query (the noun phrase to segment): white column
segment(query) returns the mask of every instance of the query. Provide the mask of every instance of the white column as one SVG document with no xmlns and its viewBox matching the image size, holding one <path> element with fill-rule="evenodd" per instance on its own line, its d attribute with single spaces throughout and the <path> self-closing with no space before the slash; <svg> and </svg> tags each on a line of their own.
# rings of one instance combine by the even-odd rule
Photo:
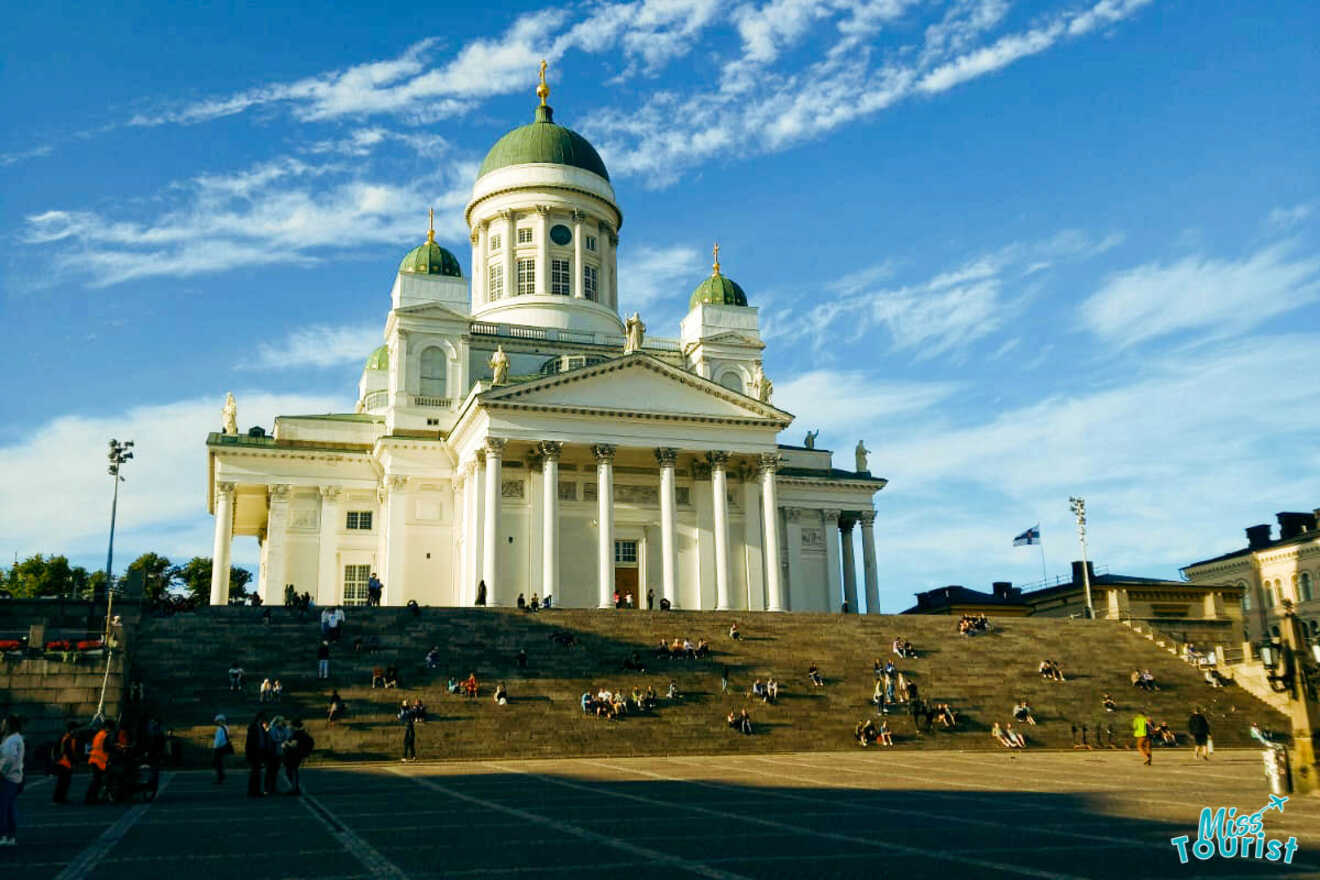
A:
<svg viewBox="0 0 1320 880">
<path fill-rule="evenodd" d="M 878 581 L 873 526 L 875 515 L 874 510 L 865 510 L 860 513 L 865 591 L 868 614 L 880 614 L 880 602 L 878 592 Z"/>
<path fill-rule="evenodd" d="M 215 505 L 215 530 L 212 560 L 213 564 L 211 594 L 211 605 L 224 605 L 228 603 L 233 521 L 233 504 L 236 484 L 232 482 L 220 482 L 216 484 Z"/>
<path fill-rule="evenodd" d="M 584 264 L 583 222 L 586 215 L 581 211 L 574 211 L 572 215 L 573 223 L 573 231 L 574 253 L 572 271 L 572 297 L 579 299 L 584 298 L 584 288 L 583 284 Z"/>
<path fill-rule="evenodd" d="M 269 496 L 265 546 L 265 567 L 266 594 L 262 596 L 265 603 L 282 604 L 284 598 L 289 497 L 291 487 L 287 484 L 275 484 L 268 487 Z"/>
<path fill-rule="evenodd" d="M 662 598 L 667 599 L 673 609 L 678 608 L 677 572 L 675 469 L 677 450 L 672 448 L 657 448 L 654 454 L 660 466 L 661 553 L 662 575 Z"/>
<path fill-rule="evenodd" d="M 338 594 L 337 547 L 337 538 L 340 525 L 340 508 L 341 488 L 332 486 L 320 486 L 321 503 L 318 546 L 318 567 L 316 599 L 318 605 L 330 605 L 337 604 L 341 598 Z"/>
<path fill-rule="evenodd" d="M 711 477 L 713 500 L 714 528 L 715 570 L 717 610 L 728 610 L 730 606 L 728 545 L 729 541 L 726 467 L 729 457 L 727 452 L 713 451 L 707 454 L 711 467 Z"/>
<path fill-rule="evenodd" d="M 841 601 L 846 601 L 849 613 L 855 614 L 858 610 L 854 602 L 843 597 L 841 579 L 840 540 L 838 541 L 840 510 L 823 510 L 823 531 L 826 550 L 826 579 L 829 601 L 836 608 Z"/>
<path fill-rule="evenodd" d="M 598 444 L 592 447 L 597 463 L 598 525 L 598 570 L 599 608 L 613 608 L 613 594 L 615 589 L 613 507 L 613 462 L 617 447 L 609 444 Z"/>
<path fill-rule="evenodd" d="M 618 235 L 611 231 L 608 236 L 610 248 L 608 253 L 609 269 L 609 275 L 610 307 L 617 311 L 618 307 L 617 262 L 617 248 L 619 240 Z"/>
<path fill-rule="evenodd" d="M 482 301 L 480 297 L 484 288 L 485 268 L 486 226 L 483 222 L 470 231 L 470 241 L 472 245 L 470 271 L 469 277 L 472 288 L 472 301 L 474 305 Z"/>
<path fill-rule="evenodd" d="M 517 246 L 516 237 L 516 216 L 512 211 L 507 209 L 500 212 L 501 216 L 504 222 L 503 262 L 504 266 L 503 297 L 509 297 L 515 295 L 517 291 L 516 282 L 516 267 L 515 258 Z"/>
<path fill-rule="evenodd" d="M 842 569 L 844 598 L 849 604 L 850 609 L 858 609 L 858 597 L 856 579 L 855 555 L 853 543 L 853 529 L 855 521 L 851 516 L 843 515 L 839 521 L 839 538 L 842 549 Z"/>
<path fill-rule="evenodd" d="M 563 442 L 547 441 L 540 444 L 540 451 L 542 455 L 543 511 L 542 570 L 542 596 L 552 596 L 559 599 L 559 509 L 558 486 L 559 464 Z"/>
<path fill-rule="evenodd" d="M 546 295 L 550 293 L 549 277 L 549 206 L 539 204 L 536 208 L 538 220 L 535 232 L 536 240 L 536 249 L 535 294 L 540 295 Z"/>
<path fill-rule="evenodd" d="M 829 610 L 825 608 L 815 609 L 811 600 L 810 583 L 805 575 L 802 554 L 803 549 L 802 534 L 802 519 L 803 509 L 795 507 L 784 507 L 784 537 L 783 552 L 787 558 L 787 583 L 784 591 L 787 609 L 804 611 Z"/>
<path fill-rule="evenodd" d="M 760 456 L 760 470 L 765 550 L 765 564 L 768 611 L 785 611 L 781 567 L 781 554 L 779 538 L 779 519 L 777 495 L 776 473 L 782 457 L 776 453 L 767 453 Z"/>
<path fill-rule="evenodd" d="M 485 450 L 486 457 L 484 496 L 485 503 L 483 537 L 483 569 L 482 576 L 487 586 L 487 605 L 492 606 L 507 604 L 499 572 L 499 525 L 502 488 L 502 453 L 506 440 L 487 437 Z"/>
<path fill-rule="evenodd" d="M 385 512 L 386 546 L 383 562 L 379 574 L 383 584 L 381 605 L 400 605 L 404 603 L 405 588 L 404 575 L 406 568 L 406 512 L 408 477 L 400 475 L 390 475 L 385 478 L 388 493 Z"/>
<path fill-rule="evenodd" d="M 408 395 L 408 346 L 407 333 L 401 329 L 395 333 L 396 343 L 389 359 L 389 375 L 390 399 L 395 406 L 411 406 L 411 400 Z"/>
<path fill-rule="evenodd" d="M 461 466 L 456 475 L 455 480 L 459 493 L 456 499 L 456 511 L 455 522 L 460 526 L 455 531 L 459 549 L 457 587 L 454 592 L 454 600 L 459 606 L 472 604 L 469 594 L 475 581 L 472 577 L 474 567 L 470 557 L 474 541 L 471 535 L 473 528 L 472 504 L 473 478 L 469 464 L 465 463 Z"/>
</svg>

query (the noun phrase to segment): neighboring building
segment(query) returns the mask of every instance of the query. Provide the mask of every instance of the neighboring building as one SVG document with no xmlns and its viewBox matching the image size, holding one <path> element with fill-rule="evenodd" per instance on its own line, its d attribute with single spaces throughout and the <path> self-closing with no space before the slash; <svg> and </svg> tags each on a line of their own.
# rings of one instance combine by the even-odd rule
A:
<svg viewBox="0 0 1320 880">
<path fill-rule="evenodd" d="M 501 137 L 483 162 L 464 214 L 471 238 L 472 278 L 464 280 L 458 260 L 429 236 L 404 258 L 394 281 L 381 345 L 365 360 L 355 413 L 280 416 L 270 437 L 259 429 L 239 435 L 233 405 L 226 405 L 225 430 L 208 436 L 208 506 L 216 517 L 212 602 L 225 601 L 232 535 L 253 535 L 260 540 L 259 592 L 276 603 L 289 583 L 321 604 L 361 604 L 372 572 L 382 579 L 386 604 L 472 605 L 484 580 L 489 605 L 513 605 L 518 595 L 551 594 L 562 607 L 609 606 L 616 589 L 642 607 L 650 590 L 679 608 L 826 611 L 859 607 L 853 534 L 860 523 L 866 606 L 879 611 L 872 497 L 886 482 L 871 475 L 859 444 L 853 470 L 834 469 L 829 451 L 778 443 L 794 416 L 772 405 L 756 308 L 718 265 L 694 287 L 678 338 L 646 336 L 640 322 L 620 320 L 619 306 L 628 284 L 616 272 L 621 215 L 604 163 L 585 138 L 554 123 L 543 80 L 534 121 Z"/>
<path fill-rule="evenodd" d="M 1240 589 L 1230 584 L 1202 584 L 1097 572 L 1088 561 L 1093 606 L 1098 619 L 1124 620 L 1152 627 L 1196 644 L 1234 644 L 1241 640 L 1242 624 Z M 917 594 L 917 604 L 902 613 L 955 615 L 983 613 L 993 616 L 1083 617 L 1085 612 L 1085 587 L 1081 561 L 1073 561 L 1071 579 L 1028 590 L 1013 587 L 1009 582 L 994 582 L 991 594 L 956 586 L 943 587 Z"/>
<path fill-rule="evenodd" d="M 1285 598 L 1293 603 L 1297 614 L 1313 635 L 1320 635 L 1320 549 L 1320 531 L 1317 527 L 1318 510 L 1311 512 L 1281 512 L 1276 514 L 1279 527 L 1279 538 L 1273 538 L 1270 524 L 1253 525 L 1245 529 L 1248 546 L 1223 555 L 1189 564 L 1181 570 L 1191 583 L 1228 583 L 1236 585 L 1242 593 L 1241 607 L 1250 641 L 1256 641 L 1267 631 L 1274 636 L 1279 636 L 1278 621 L 1282 614 Z"/>
</svg>

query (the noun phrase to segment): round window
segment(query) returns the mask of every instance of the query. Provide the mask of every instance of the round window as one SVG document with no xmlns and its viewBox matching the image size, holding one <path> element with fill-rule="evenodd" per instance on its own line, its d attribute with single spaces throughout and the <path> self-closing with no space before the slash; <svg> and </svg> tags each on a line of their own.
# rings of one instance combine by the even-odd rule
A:
<svg viewBox="0 0 1320 880">
<path fill-rule="evenodd" d="M 572 232 L 567 226 L 560 224 L 552 227 L 550 231 L 550 237 L 553 243 L 561 246 L 568 245 L 572 239 Z"/>
</svg>

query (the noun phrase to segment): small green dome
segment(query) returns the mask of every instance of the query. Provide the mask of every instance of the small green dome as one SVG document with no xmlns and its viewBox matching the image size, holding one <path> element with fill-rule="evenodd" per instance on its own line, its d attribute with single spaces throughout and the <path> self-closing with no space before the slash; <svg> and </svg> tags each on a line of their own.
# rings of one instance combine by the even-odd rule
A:
<svg viewBox="0 0 1320 880">
<path fill-rule="evenodd" d="M 698 284 L 691 296 L 689 308 L 694 308 L 701 303 L 721 305 L 748 306 L 748 302 L 744 291 L 738 284 L 716 272 Z"/>
<path fill-rule="evenodd" d="M 383 371 L 388 369 L 389 363 L 389 358 L 388 347 L 383 345 L 373 351 L 366 362 L 365 370 L 372 371 Z"/>
<path fill-rule="evenodd" d="M 533 123 L 512 130 L 499 139 L 487 154 L 478 172 L 478 178 L 500 168 L 522 164 L 541 163 L 565 165 L 582 169 L 594 173 L 608 181 L 609 175 L 603 161 L 593 146 L 583 137 L 570 129 L 553 123 L 552 107 L 542 105 L 537 107 Z"/>
<path fill-rule="evenodd" d="M 433 232 L 428 234 L 428 240 L 408 253 L 403 259 L 399 267 L 399 273 L 439 275 L 462 278 L 461 268 L 457 259 L 453 254 L 435 242 Z"/>
</svg>

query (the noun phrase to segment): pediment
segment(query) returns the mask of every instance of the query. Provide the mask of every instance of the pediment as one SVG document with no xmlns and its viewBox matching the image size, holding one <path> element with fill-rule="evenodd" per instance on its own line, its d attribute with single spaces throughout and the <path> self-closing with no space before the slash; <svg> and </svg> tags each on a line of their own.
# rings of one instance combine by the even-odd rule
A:
<svg viewBox="0 0 1320 880">
<path fill-rule="evenodd" d="M 429 319 L 457 321 L 469 321 L 469 316 L 440 303 L 422 303 L 415 305 L 402 307 L 394 310 L 394 314 L 401 317 Z"/>
<path fill-rule="evenodd" d="M 764 343 L 755 337 L 739 333 L 735 331 L 728 331 L 711 336 L 702 338 L 699 342 L 704 345 L 708 345 L 716 343 L 730 345 L 742 345 L 765 349 Z"/>
<path fill-rule="evenodd" d="M 480 404 L 496 408 L 503 406 L 591 414 L 729 422 L 786 426 L 794 419 L 791 414 L 644 354 L 633 354 L 600 364 L 512 386 L 496 388 L 480 395 Z"/>
</svg>

